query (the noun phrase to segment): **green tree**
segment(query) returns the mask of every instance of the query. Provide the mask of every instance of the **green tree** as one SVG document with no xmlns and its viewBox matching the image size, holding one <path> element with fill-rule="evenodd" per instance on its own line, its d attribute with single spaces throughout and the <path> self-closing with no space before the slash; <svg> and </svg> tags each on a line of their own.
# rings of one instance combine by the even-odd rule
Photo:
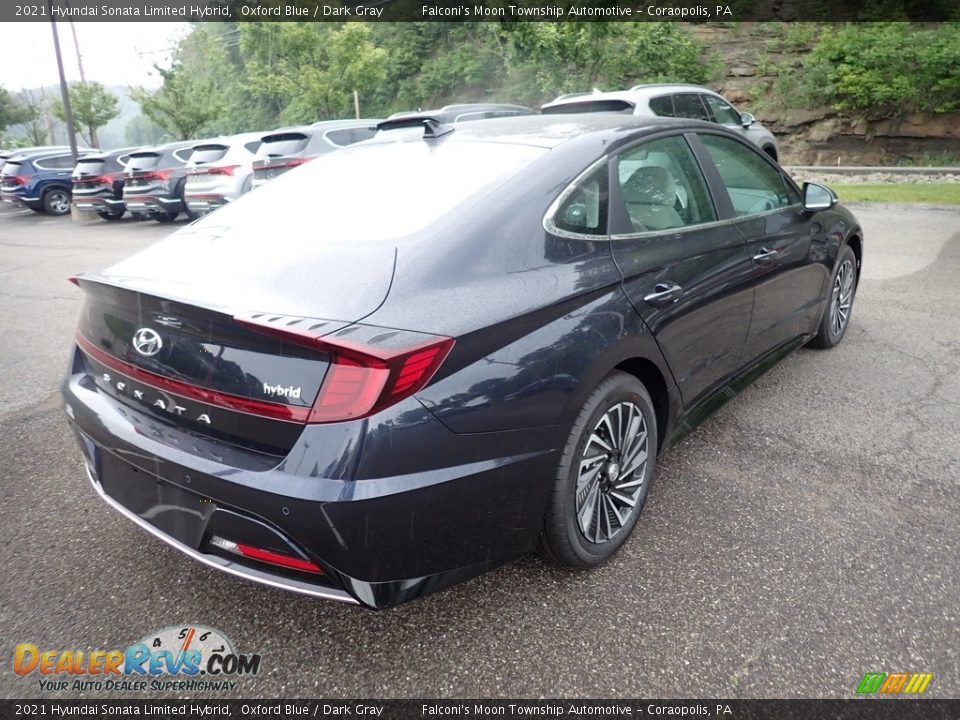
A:
<svg viewBox="0 0 960 720">
<path fill-rule="evenodd" d="M 126 123 L 124 134 L 124 143 L 131 146 L 143 146 L 159 144 L 164 140 L 164 130 L 155 123 L 147 116 L 141 113 Z"/>
<path fill-rule="evenodd" d="M 6 88 L 0 87 L 0 133 L 9 126 L 23 123 L 26 117 L 24 109 L 18 101 Z"/>
<path fill-rule="evenodd" d="M 18 100 L 23 113 L 20 123 L 24 128 L 31 145 L 37 146 L 46 144 L 48 140 L 48 128 L 47 121 L 50 108 L 50 103 L 43 88 L 33 90 L 21 90 Z"/>
<path fill-rule="evenodd" d="M 229 114 L 231 89 L 235 84 L 236 72 L 231 64 L 224 40 L 215 27 L 216 22 L 209 25 L 197 25 L 178 45 L 170 67 L 154 66 L 162 81 L 160 89 L 131 88 L 131 97 L 140 104 L 142 112 L 158 126 L 177 139 L 192 139 L 202 132 L 218 133 Z"/>
<path fill-rule="evenodd" d="M 118 99 L 99 82 L 88 81 L 72 83 L 69 87 L 69 97 L 73 119 L 74 131 L 80 133 L 82 139 L 92 147 L 98 147 L 97 130 L 105 125 L 120 114 Z M 57 99 L 52 106 L 53 115 L 62 121 L 66 121 L 63 103 Z"/>
</svg>

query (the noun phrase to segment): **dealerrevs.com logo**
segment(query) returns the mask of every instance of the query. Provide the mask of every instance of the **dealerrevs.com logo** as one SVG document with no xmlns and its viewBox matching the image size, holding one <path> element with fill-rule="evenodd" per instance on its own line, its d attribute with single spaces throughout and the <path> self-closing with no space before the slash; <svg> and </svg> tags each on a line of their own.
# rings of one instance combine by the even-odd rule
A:
<svg viewBox="0 0 960 720">
<path fill-rule="evenodd" d="M 239 684 L 238 676 L 256 676 L 260 671 L 261 654 L 237 654 L 227 636 L 215 629 L 198 625 L 186 625 L 167 628 L 147 635 L 139 641 L 123 649 L 89 650 L 65 650 L 43 649 L 32 643 L 19 643 L 14 649 L 14 671 L 17 675 L 36 679 L 41 691 L 99 691 L 138 692 L 175 691 L 181 692 L 232 691 Z"/>
</svg>

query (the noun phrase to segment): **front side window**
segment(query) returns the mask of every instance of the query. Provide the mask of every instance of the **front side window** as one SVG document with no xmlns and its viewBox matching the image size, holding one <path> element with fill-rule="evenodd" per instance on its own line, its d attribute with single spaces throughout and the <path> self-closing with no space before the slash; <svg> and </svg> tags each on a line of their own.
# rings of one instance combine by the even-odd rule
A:
<svg viewBox="0 0 960 720">
<path fill-rule="evenodd" d="M 795 202 L 780 172 L 766 161 L 759 152 L 734 139 L 717 135 L 703 134 L 700 139 L 715 164 L 738 217 L 766 212 L 791 205 Z"/>
<path fill-rule="evenodd" d="M 702 103 L 698 94 L 694 93 L 682 93 L 673 96 L 673 101 L 675 116 L 685 118 L 709 121 L 710 119 L 705 108 Z"/>
<path fill-rule="evenodd" d="M 621 196 L 634 232 L 645 232 L 680 228 L 715 221 L 717 217 L 704 179 L 692 151 L 684 138 L 678 135 L 649 141 L 624 152 L 619 158 L 618 169 Z"/>
<path fill-rule="evenodd" d="M 712 114 L 715 122 L 725 125 L 741 126 L 740 115 L 731 105 L 721 98 L 711 95 L 704 94 L 702 97 Z"/>
<path fill-rule="evenodd" d="M 608 171 L 606 162 L 584 179 L 578 182 L 566 195 L 552 218 L 553 223 L 558 229 L 577 234 L 594 235 L 605 235 L 607 231 L 608 197 Z"/>
</svg>

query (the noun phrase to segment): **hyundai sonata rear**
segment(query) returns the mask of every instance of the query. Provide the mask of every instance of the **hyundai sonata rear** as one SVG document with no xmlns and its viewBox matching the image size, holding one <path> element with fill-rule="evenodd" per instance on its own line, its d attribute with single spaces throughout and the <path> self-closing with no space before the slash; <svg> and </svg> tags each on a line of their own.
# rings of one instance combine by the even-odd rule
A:
<svg viewBox="0 0 960 720">
<path fill-rule="evenodd" d="M 601 114 L 581 117 L 530 117 L 446 125 L 435 118 L 409 116 L 382 122 L 377 139 L 320 156 L 105 271 L 75 278 L 85 297 L 63 396 L 92 484 L 104 500 L 147 531 L 198 561 L 233 574 L 304 593 L 384 608 L 449 586 L 533 551 L 573 568 L 600 565 L 622 547 L 639 519 L 660 452 L 744 382 L 805 341 L 827 348 L 840 342 L 848 325 L 863 249 L 859 224 L 828 189 L 809 185 L 802 190 L 763 152 L 716 124 L 666 120 L 640 121 Z"/>
</svg>

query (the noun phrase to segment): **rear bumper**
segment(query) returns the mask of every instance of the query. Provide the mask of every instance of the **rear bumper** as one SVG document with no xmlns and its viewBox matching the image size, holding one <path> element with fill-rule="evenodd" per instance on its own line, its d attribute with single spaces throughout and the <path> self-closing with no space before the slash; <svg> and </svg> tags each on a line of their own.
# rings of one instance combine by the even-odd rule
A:
<svg viewBox="0 0 960 720">
<path fill-rule="evenodd" d="M 87 197 L 73 193 L 73 205 L 78 209 L 88 211 L 107 212 L 112 214 L 125 211 L 125 205 L 123 200 L 100 196 L 89 196 Z"/>
<path fill-rule="evenodd" d="M 108 504 L 173 547 L 208 566 L 261 583 L 327 599 L 354 602 L 380 610 L 463 581 L 530 552 L 535 546 L 556 465 L 555 429 L 469 435 L 452 434 L 411 397 L 381 422 L 367 420 L 305 427 L 303 436 L 287 456 L 268 463 L 218 442 L 177 429 L 104 394 L 84 373 L 70 374 L 62 386 L 68 418 L 78 438 L 93 485 Z M 306 559 L 322 567 L 322 575 L 286 569 L 226 554 L 210 541 L 216 537 Z M 373 467 L 368 457 L 392 451 L 393 458 L 366 479 L 353 479 Z M 436 465 L 409 472 L 410 457 L 438 458 Z M 397 474 L 383 476 L 384 467 L 395 467 Z"/>
<path fill-rule="evenodd" d="M 126 208 L 132 212 L 146 212 L 153 213 L 180 212 L 183 208 L 183 201 L 179 198 L 171 198 L 162 196 L 140 195 L 125 196 L 122 202 Z"/>
<path fill-rule="evenodd" d="M 234 198 L 228 195 L 210 194 L 185 194 L 184 202 L 191 211 L 200 213 L 209 212 L 230 203 Z"/>
<path fill-rule="evenodd" d="M 42 198 L 8 192 L 4 192 L 0 194 L 0 201 L 23 207 L 28 207 L 39 206 Z"/>
</svg>

